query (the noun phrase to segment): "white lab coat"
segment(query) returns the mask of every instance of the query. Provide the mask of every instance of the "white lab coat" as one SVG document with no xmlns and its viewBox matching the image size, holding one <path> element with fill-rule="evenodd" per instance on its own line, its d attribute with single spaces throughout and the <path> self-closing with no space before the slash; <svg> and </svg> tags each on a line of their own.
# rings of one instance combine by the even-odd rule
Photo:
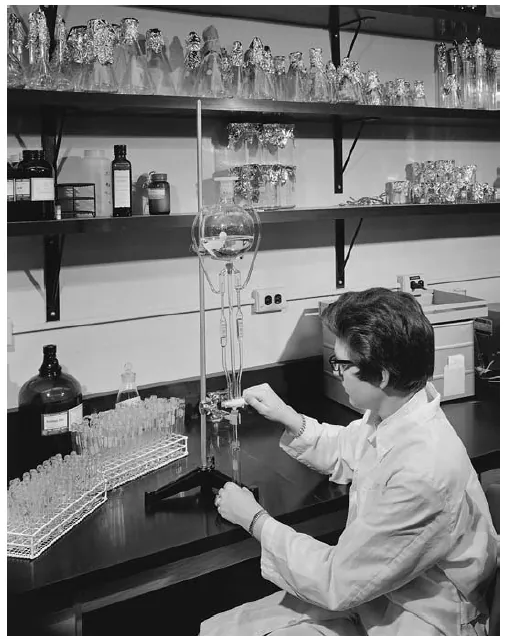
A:
<svg viewBox="0 0 507 639">
<path fill-rule="evenodd" d="M 297 439 L 284 432 L 280 444 L 287 453 L 302 463 L 328 476 L 336 483 L 351 483 L 347 524 L 336 546 L 329 546 L 270 518 L 264 522 L 261 539 L 261 574 L 285 591 L 216 616 L 203 623 L 201 635 L 240 635 L 291 634 L 289 628 L 306 628 L 309 634 L 418 636 L 483 634 L 487 611 L 484 602 L 484 586 L 494 574 L 498 562 L 499 540 L 493 526 L 485 496 L 462 443 L 440 408 L 440 397 L 432 385 L 428 385 L 394 414 L 382 422 L 369 412 L 346 427 L 321 424 L 308 417 L 306 431 Z"/>
</svg>

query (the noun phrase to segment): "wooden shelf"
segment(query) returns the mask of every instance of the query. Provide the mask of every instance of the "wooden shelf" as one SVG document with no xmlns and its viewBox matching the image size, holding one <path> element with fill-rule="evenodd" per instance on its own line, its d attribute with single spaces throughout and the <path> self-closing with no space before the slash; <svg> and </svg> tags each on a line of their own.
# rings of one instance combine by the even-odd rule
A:
<svg viewBox="0 0 507 639">
<path fill-rule="evenodd" d="M 430 6 L 410 5 L 406 6 L 368 5 L 336 5 L 332 8 L 339 10 L 339 23 L 342 24 L 359 17 L 370 16 L 375 19 L 363 22 L 361 32 L 394 37 L 450 42 L 468 37 L 471 41 L 481 36 L 486 46 L 500 48 L 500 20 L 468 12 L 452 11 Z M 236 4 L 234 5 L 191 5 L 149 6 L 143 5 L 143 9 L 150 9 L 210 16 L 239 18 L 251 21 L 264 21 L 283 24 L 328 29 L 331 23 L 329 5 L 248 5 Z M 356 25 L 343 26 L 343 30 L 354 30 Z M 256 34 L 252 30 L 252 37 Z"/>
<path fill-rule="evenodd" d="M 256 116 L 273 116 L 284 121 L 330 121 L 337 116 L 344 121 L 354 121 L 364 119 L 372 119 L 370 124 L 406 126 L 421 125 L 455 127 L 479 127 L 500 131 L 500 111 L 430 108 L 373 106 L 342 103 L 336 104 L 316 103 L 280 102 L 268 100 L 249 100 L 210 98 L 202 98 L 202 115 L 239 121 Z M 43 110 L 65 110 L 67 115 L 74 113 L 81 115 L 114 114 L 114 116 L 171 115 L 183 117 L 195 117 L 197 98 L 169 96 L 148 96 L 95 93 L 73 93 L 16 89 L 8 89 L 8 115 L 17 116 L 24 112 L 37 113 Z"/>
<path fill-rule="evenodd" d="M 343 206 L 308 209 L 304 208 L 283 210 L 261 211 L 259 214 L 262 224 L 278 224 L 311 222 L 341 219 L 422 215 L 479 214 L 483 215 L 500 214 L 500 203 L 482 204 L 432 205 L 388 205 L 353 207 L 355 206 Z M 187 214 L 183 215 L 135 216 L 125 218 L 100 217 L 87 219 L 74 219 L 28 222 L 7 222 L 7 237 L 35 235 L 56 235 L 63 234 L 135 232 L 155 231 L 159 232 L 191 228 L 195 215 Z"/>
</svg>

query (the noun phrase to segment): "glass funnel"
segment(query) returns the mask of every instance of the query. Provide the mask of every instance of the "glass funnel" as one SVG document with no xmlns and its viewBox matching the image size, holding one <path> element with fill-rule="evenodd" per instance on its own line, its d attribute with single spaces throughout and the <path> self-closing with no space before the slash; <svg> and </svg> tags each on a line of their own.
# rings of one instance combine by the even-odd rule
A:
<svg viewBox="0 0 507 639">
<path fill-rule="evenodd" d="M 230 262 L 239 258 L 253 247 L 258 231 L 259 222 L 256 215 L 235 204 L 233 200 L 235 178 L 231 177 L 215 178 L 220 186 L 220 199 L 218 204 L 211 207 L 204 208 L 201 214 L 195 218 L 192 230 L 194 249 L 198 249 L 200 253 L 208 254 L 214 259 Z"/>
</svg>

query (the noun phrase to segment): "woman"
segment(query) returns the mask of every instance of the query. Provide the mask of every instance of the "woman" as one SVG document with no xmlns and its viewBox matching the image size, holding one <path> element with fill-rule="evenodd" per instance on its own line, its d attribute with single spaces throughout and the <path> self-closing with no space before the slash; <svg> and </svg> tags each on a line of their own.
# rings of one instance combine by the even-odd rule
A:
<svg viewBox="0 0 507 639">
<path fill-rule="evenodd" d="M 241 606 L 203 622 L 201 635 L 416 635 L 423 636 L 484 634 L 487 612 L 483 597 L 484 587 L 496 571 L 499 544 L 483 491 L 464 447 L 440 407 L 440 396 L 429 381 L 434 371 L 434 338 L 431 324 L 412 295 L 376 287 L 359 293 L 345 293 L 323 313 L 323 320 L 337 337 L 330 363 L 354 406 L 366 413 L 346 427 L 321 424 L 286 405 L 266 383 L 244 391 L 244 400 L 266 418 L 285 425 L 280 444 L 283 450 L 302 463 L 328 476 L 332 482 L 350 484 L 348 523 L 335 546 L 329 546 L 274 520 L 256 501 L 249 491 L 229 482 L 219 492 L 215 502 L 220 516 L 247 529 L 261 544 L 261 575 L 283 589 L 267 598 Z"/>
</svg>

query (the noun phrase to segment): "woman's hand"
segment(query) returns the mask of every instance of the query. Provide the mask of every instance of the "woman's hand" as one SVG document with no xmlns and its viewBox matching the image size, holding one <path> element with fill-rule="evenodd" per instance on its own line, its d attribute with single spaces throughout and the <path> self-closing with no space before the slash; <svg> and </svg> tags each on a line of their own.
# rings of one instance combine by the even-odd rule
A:
<svg viewBox="0 0 507 639">
<path fill-rule="evenodd" d="M 300 430 L 302 423 L 301 416 L 291 407 L 286 404 L 272 389 L 267 383 L 244 389 L 243 396 L 247 404 L 253 407 L 260 414 L 269 420 L 279 422 L 294 434 Z"/>
<path fill-rule="evenodd" d="M 242 488 L 232 482 L 227 482 L 222 489 L 219 490 L 215 499 L 215 504 L 220 515 L 231 523 L 240 525 L 247 531 L 255 514 L 262 508 L 253 495 L 251 491 L 244 487 Z"/>
</svg>

